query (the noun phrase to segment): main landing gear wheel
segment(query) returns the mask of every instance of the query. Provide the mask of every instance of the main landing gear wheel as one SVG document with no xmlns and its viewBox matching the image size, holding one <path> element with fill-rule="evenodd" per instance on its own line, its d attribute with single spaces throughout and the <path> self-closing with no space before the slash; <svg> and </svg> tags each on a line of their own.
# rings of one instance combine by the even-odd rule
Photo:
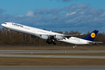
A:
<svg viewBox="0 0 105 70">
<path fill-rule="evenodd" d="M 55 46 L 56 44 L 53 39 L 51 40 L 48 39 L 46 42 L 49 44 L 52 44 L 52 42 Z"/>
</svg>

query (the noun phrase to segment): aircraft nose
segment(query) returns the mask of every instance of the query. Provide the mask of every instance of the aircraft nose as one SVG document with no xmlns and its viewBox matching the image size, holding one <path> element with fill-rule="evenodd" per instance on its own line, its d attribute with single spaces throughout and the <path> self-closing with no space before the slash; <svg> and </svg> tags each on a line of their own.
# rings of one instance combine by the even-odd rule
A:
<svg viewBox="0 0 105 70">
<path fill-rule="evenodd" d="M 7 23 L 2 23 L 1 26 L 5 26 L 6 24 Z"/>
<path fill-rule="evenodd" d="M 0 24 L 3 26 L 4 26 L 4 24 Z"/>
</svg>

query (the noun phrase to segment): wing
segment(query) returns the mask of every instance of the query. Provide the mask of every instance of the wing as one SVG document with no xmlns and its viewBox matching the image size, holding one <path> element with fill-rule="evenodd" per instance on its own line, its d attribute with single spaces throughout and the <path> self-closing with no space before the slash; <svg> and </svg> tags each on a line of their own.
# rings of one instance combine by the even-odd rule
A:
<svg viewBox="0 0 105 70">
<path fill-rule="evenodd" d="M 82 34 L 78 34 L 68 35 L 64 35 L 64 37 L 68 38 L 76 36 L 84 35 L 83 32 Z"/>
</svg>

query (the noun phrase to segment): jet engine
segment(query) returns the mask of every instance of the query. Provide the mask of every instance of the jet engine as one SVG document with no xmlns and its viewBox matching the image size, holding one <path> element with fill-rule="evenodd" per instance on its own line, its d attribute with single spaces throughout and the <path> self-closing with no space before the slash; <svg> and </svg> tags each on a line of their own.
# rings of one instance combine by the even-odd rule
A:
<svg viewBox="0 0 105 70">
<path fill-rule="evenodd" d="M 44 39 L 48 39 L 48 36 L 46 35 L 40 35 L 40 38 Z"/>
<path fill-rule="evenodd" d="M 60 40 L 64 39 L 63 38 L 63 36 L 61 35 L 57 35 L 56 34 L 55 39 Z"/>
</svg>

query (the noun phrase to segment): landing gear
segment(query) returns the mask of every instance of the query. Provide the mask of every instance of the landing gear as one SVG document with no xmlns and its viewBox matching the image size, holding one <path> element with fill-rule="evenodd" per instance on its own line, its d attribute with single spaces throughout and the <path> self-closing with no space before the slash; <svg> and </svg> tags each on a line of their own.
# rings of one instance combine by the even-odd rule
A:
<svg viewBox="0 0 105 70">
<path fill-rule="evenodd" d="M 46 43 L 51 44 L 51 42 L 47 41 L 46 42 Z"/>
<path fill-rule="evenodd" d="M 56 44 L 53 39 L 52 42 L 55 46 Z"/>
<path fill-rule="evenodd" d="M 53 41 L 56 41 L 53 39 L 49 39 L 46 41 L 48 44 L 52 44 L 52 42 L 55 46 L 57 44 Z"/>
<path fill-rule="evenodd" d="M 76 45 L 72 47 L 74 48 L 78 47 L 76 46 Z"/>
</svg>

